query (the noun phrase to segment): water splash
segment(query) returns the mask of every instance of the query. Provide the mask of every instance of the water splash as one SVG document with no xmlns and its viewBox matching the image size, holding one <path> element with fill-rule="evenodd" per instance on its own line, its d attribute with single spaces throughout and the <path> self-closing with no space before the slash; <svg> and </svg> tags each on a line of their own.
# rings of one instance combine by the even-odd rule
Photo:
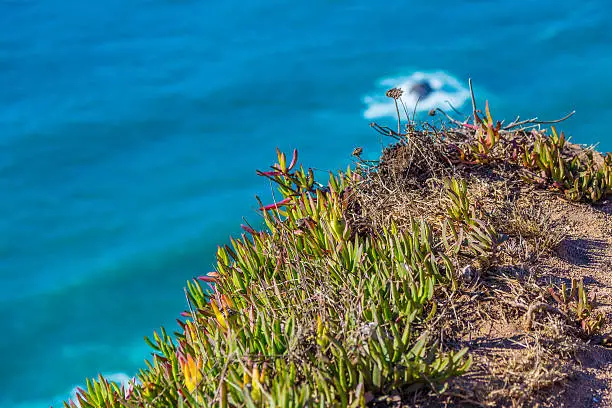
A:
<svg viewBox="0 0 612 408">
<path fill-rule="evenodd" d="M 419 72 L 406 76 L 383 78 L 377 83 L 377 90 L 365 96 L 363 100 L 367 107 L 363 114 L 366 119 L 373 119 L 396 116 L 396 107 L 393 100 L 385 96 L 385 91 L 391 88 L 399 88 L 403 90 L 402 100 L 411 114 L 414 109 L 418 112 L 426 112 L 436 108 L 448 109 L 450 104 L 455 108 L 461 107 L 470 97 L 469 90 L 455 78 L 443 71 L 429 72 Z M 411 92 L 412 88 L 422 84 L 428 84 L 431 89 L 430 93 L 419 100 L 419 95 L 415 92 Z"/>
</svg>

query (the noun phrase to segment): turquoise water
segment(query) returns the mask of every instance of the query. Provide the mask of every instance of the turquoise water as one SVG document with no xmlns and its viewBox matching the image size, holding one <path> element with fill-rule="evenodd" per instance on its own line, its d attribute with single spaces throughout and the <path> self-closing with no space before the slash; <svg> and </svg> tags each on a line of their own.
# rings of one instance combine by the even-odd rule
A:
<svg viewBox="0 0 612 408">
<path fill-rule="evenodd" d="M 575 109 L 576 116 L 560 126 L 581 143 L 601 142 L 600 150 L 612 150 L 607 120 L 612 116 L 612 29 L 612 5 L 606 1 L 445 1 L 429 4 L 422 2 L 314 1 L 288 5 L 284 2 L 117 1 L 100 4 L 72 1 L 0 0 L 0 299 L 0 355 L 0 407 L 42 407 L 60 403 L 84 378 L 101 372 L 118 380 L 134 375 L 149 352 L 141 338 L 162 325 L 175 329 L 174 320 L 185 307 L 182 289 L 186 280 L 213 268 L 215 247 L 237 231 L 243 217 L 255 219 L 255 194 L 266 195 L 270 187 L 253 172 L 273 163 L 275 146 L 287 150 L 297 147 L 305 163 L 323 172 L 349 165 L 352 147 L 363 146 L 372 158 L 380 151 L 380 139 L 367 125 L 372 120 L 393 122 L 391 104 L 380 95 L 390 86 L 408 86 L 423 77 L 433 83 L 436 92 L 419 106 L 421 112 L 449 101 L 465 112 L 467 77 L 474 78 L 477 95 L 490 100 L 496 116 L 555 118 Z"/>
</svg>

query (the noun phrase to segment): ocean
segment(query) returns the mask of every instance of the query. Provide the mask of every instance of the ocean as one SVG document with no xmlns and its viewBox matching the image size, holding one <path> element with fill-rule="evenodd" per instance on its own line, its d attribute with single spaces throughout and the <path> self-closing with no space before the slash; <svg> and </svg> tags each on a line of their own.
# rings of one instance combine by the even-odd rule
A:
<svg viewBox="0 0 612 408">
<path fill-rule="evenodd" d="M 371 121 L 394 125 L 394 105 L 383 93 L 392 86 L 407 87 L 423 79 L 431 83 L 435 93 L 416 107 L 419 117 L 435 106 L 469 113 L 467 83 L 471 77 L 479 103 L 489 100 L 495 117 L 556 119 L 575 109 L 577 115 L 559 125 L 576 143 L 599 144 L 599 150 L 612 150 L 608 119 L 612 118 L 612 3 L 606 0 L 470 1 L 408 2 L 334 1 L 284 2 L 278 1 L 110 0 L 101 3 L 65 0 L 0 0 L 0 323 L 0 407 L 58 407 L 86 378 L 102 373 L 120 382 L 136 374 L 151 353 L 142 339 L 161 326 L 176 330 L 175 318 L 187 307 L 182 288 L 187 280 L 213 269 L 215 248 L 239 232 L 243 218 L 257 222 L 255 195 L 270 197 L 270 185 L 254 173 L 274 163 L 276 146 L 287 152 L 297 147 L 302 164 L 316 168 L 320 177 L 351 164 L 351 149 L 362 146 L 365 158 L 377 158 L 385 141 L 368 126 Z"/>
</svg>

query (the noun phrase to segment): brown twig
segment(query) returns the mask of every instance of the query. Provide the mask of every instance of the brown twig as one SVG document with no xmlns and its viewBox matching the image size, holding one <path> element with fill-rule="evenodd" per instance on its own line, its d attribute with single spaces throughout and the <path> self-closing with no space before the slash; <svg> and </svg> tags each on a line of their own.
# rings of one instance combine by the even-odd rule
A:
<svg viewBox="0 0 612 408">
<path fill-rule="evenodd" d="M 390 128 L 386 126 L 381 126 L 374 122 L 369 125 L 373 128 L 379 133 L 385 136 L 393 137 L 394 138 L 398 140 L 401 140 L 401 134 L 396 132 Z"/>
<path fill-rule="evenodd" d="M 559 119 L 548 121 L 540 121 L 537 117 L 535 118 L 519 121 L 519 117 L 514 121 L 508 125 L 503 128 L 503 130 L 509 130 L 513 128 L 527 124 L 553 124 L 558 123 L 564 121 L 568 119 L 577 112 L 574 110 L 568 114 L 563 117 Z"/>
<path fill-rule="evenodd" d="M 440 108 L 436 108 L 435 111 L 435 112 L 439 111 L 440 112 L 452 123 L 463 128 L 471 128 L 472 126 L 462 122 L 453 118 Z"/>
<path fill-rule="evenodd" d="M 399 111 L 399 107 L 398 104 L 397 99 L 394 99 L 396 109 L 397 119 L 397 124 L 398 128 L 397 133 L 400 134 L 401 132 L 401 119 Z"/>
<path fill-rule="evenodd" d="M 535 313 L 542 310 L 547 311 L 552 313 L 556 313 L 562 316 L 566 317 L 566 314 L 557 308 L 543 302 L 533 302 L 529 307 L 525 315 L 524 320 L 524 327 L 527 331 L 531 330 Z"/>
</svg>

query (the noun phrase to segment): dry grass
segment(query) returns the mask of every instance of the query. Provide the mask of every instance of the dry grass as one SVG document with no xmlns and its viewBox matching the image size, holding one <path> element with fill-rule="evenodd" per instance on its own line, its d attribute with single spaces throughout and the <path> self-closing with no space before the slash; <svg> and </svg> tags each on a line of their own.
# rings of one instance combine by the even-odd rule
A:
<svg viewBox="0 0 612 408">
<path fill-rule="evenodd" d="M 555 204 L 559 199 L 559 193 L 546 187 L 546 183 L 526 183 L 524 168 L 507 160 L 510 153 L 510 142 L 530 144 L 532 138 L 543 133 L 519 129 L 505 134 L 497 149 L 482 163 L 466 163 L 458 160 L 456 146 L 462 146 L 474 139 L 474 131 L 467 128 L 439 128 L 424 124 L 421 130 L 409 125 L 402 134 L 374 125 L 378 130 L 395 138 L 397 143 L 385 148 L 376 167 L 360 162 L 363 179 L 352 192 L 347 219 L 355 229 L 364 233 L 381 230 L 394 223 L 402 228 L 408 226 L 415 219 L 426 219 L 439 235 L 442 230 L 441 223 L 448 214 L 449 198 L 445 191 L 446 180 L 450 178 L 465 180 L 472 215 L 496 229 L 501 238 L 493 260 L 483 263 L 481 258 L 460 253 L 454 258 L 461 283 L 455 292 L 440 292 L 436 298 L 439 313 L 432 325 L 434 331 L 438 330 L 440 343 L 451 349 L 468 346 L 475 360 L 470 372 L 452 381 L 449 390 L 442 394 L 430 393 L 409 403 L 423 406 L 454 405 L 493 406 L 559 406 L 564 404 L 563 393 L 567 383 L 580 368 L 575 356 L 592 334 L 585 335 L 582 320 L 566 308 L 561 308 L 549 294 L 550 285 L 542 283 L 539 272 L 567 235 L 566 226 L 554 220 Z M 579 146 L 566 144 L 564 154 L 585 158 L 592 154 Z M 597 163 L 603 163 L 603 156 L 595 154 Z M 396 401 L 386 406 L 404 406 Z"/>
</svg>

